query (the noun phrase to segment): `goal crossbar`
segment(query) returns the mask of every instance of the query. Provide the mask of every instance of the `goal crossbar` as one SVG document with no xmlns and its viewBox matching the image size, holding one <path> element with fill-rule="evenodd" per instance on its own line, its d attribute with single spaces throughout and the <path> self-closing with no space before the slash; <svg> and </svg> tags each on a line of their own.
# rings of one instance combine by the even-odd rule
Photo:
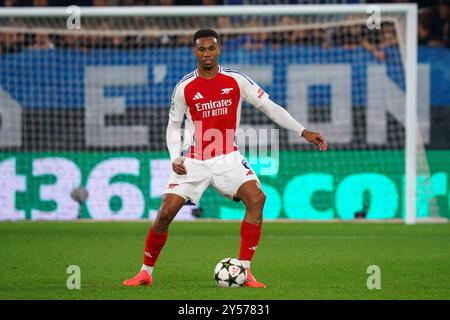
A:
<svg viewBox="0 0 450 320">
<path fill-rule="evenodd" d="M 201 7 L 197 6 L 160 6 L 156 7 L 144 6 L 122 7 L 80 7 L 82 16 L 87 17 L 99 17 L 152 16 L 193 16 L 242 15 L 297 15 L 320 14 L 346 14 L 367 13 L 375 5 L 360 4 L 346 5 L 333 4 L 329 5 L 238 5 Z M 68 15 L 68 8 L 62 7 L 45 8 L 25 7 L 20 8 L 3 8 L 0 12 L 0 17 L 62 17 Z M 376 4 L 381 12 L 398 13 L 417 13 L 417 6 L 414 4 Z"/>
</svg>

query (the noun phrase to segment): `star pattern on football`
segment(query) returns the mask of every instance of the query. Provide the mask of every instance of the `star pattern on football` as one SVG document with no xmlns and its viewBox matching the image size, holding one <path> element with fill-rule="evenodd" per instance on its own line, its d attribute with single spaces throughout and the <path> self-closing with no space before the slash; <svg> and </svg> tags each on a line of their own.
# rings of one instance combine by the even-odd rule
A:
<svg viewBox="0 0 450 320">
<path fill-rule="evenodd" d="M 238 277 L 240 274 L 244 274 L 246 273 L 246 269 L 245 266 L 241 265 L 237 265 L 237 266 L 240 270 L 239 275 L 238 273 Z"/>
<path fill-rule="evenodd" d="M 238 285 L 237 281 L 236 280 L 238 276 L 238 275 L 233 277 L 231 274 L 228 274 L 228 279 L 222 280 L 226 282 L 227 282 L 229 287 L 230 287 L 234 284 Z"/>
<path fill-rule="evenodd" d="M 215 275 L 215 281 L 218 282 L 221 280 L 219 276 L 219 275 L 218 271 Z"/>
<path fill-rule="evenodd" d="M 223 262 L 222 263 L 222 269 L 227 269 L 227 271 L 231 263 L 231 259 L 229 259 Z"/>
</svg>

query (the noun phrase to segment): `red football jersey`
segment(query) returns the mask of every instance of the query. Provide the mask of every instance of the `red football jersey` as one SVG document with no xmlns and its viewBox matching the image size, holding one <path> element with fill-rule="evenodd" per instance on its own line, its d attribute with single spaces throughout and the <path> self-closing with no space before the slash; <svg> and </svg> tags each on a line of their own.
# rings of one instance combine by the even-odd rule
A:
<svg viewBox="0 0 450 320">
<path fill-rule="evenodd" d="M 188 74 L 178 83 L 173 92 L 171 109 L 169 115 L 173 121 L 182 122 L 186 115 L 185 129 L 181 155 L 201 160 L 205 160 L 237 150 L 236 131 L 239 127 L 241 106 L 243 99 L 258 109 L 268 98 L 268 94 L 247 76 L 236 71 L 219 66 L 218 74 L 212 79 L 204 79 L 199 76 L 196 70 Z"/>
</svg>

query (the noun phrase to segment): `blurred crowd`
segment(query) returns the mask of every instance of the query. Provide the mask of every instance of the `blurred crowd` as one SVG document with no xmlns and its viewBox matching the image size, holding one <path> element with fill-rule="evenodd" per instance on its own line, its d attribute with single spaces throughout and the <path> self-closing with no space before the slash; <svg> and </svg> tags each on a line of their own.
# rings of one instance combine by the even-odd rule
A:
<svg viewBox="0 0 450 320">
<path fill-rule="evenodd" d="M 418 36 L 419 44 L 430 46 L 440 46 L 450 48 L 450 0 L 440 0 L 437 5 L 424 7 L 420 9 L 419 14 Z"/>
<path fill-rule="evenodd" d="M 340 47 L 350 50 L 362 47 L 373 54 L 380 62 L 386 59 L 384 48 L 398 45 L 398 35 L 393 22 L 383 22 L 381 29 L 368 29 L 365 23 L 357 23 L 349 25 L 297 28 L 302 25 L 302 19 L 286 15 L 270 23 L 272 31 L 264 31 L 265 23 L 263 18 L 249 18 L 237 21 L 227 16 L 215 17 L 202 17 L 188 18 L 184 21 L 178 21 L 179 25 L 165 27 L 166 29 L 201 28 L 205 26 L 220 29 L 232 29 L 236 28 L 249 32 L 224 33 L 222 41 L 224 46 L 234 48 L 243 47 L 249 50 L 260 50 L 269 45 L 275 50 L 287 45 L 310 45 L 317 46 L 325 50 L 334 47 Z M 143 33 L 120 35 L 112 33 L 106 36 L 96 34 L 36 32 L 23 31 L 19 32 L 5 32 L 0 29 L 0 54 L 20 52 L 25 49 L 32 49 L 49 50 L 57 48 L 69 48 L 87 51 L 96 48 L 130 49 L 135 48 L 191 46 L 191 36 L 160 35 L 156 36 Z M 450 0 L 431 1 L 420 3 L 418 35 L 419 44 L 430 46 L 440 46 L 450 48 L 449 28 L 450 16 Z M 105 6 L 110 5 L 175 5 L 181 2 L 176 0 L 86 0 L 76 2 L 80 5 Z M 0 0 L 1 4 L 5 6 L 52 6 L 56 1 L 61 6 L 65 1 L 39 0 Z M 154 19 L 148 19 L 132 18 L 136 20 L 131 22 L 132 28 L 137 26 L 144 30 L 161 29 L 161 22 Z M 105 18 L 96 22 L 95 29 L 100 30 L 112 30 L 119 27 L 110 19 Z M 200 0 L 201 4 L 207 5 L 214 4 L 224 4 L 223 0 Z M 22 25 L 20 21 L 15 21 L 13 27 L 28 30 L 29 26 Z M 401 0 L 391 2 L 407 2 Z M 327 1 L 334 3 L 338 1 Z"/>
<path fill-rule="evenodd" d="M 324 50 L 334 47 L 341 47 L 345 49 L 352 50 L 362 47 L 369 51 L 380 61 L 385 60 L 384 47 L 398 46 L 398 41 L 395 28 L 393 23 L 384 23 L 380 29 L 369 30 L 366 25 L 357 23 L 347 26 L 332 26 L 321 28 L 296 28 L 303 25 L 293 17 L 283 16 L 276 24 L 271 26 L 272 31 L 256 31 L 265 26 L 263 20 L 255 18 L 250 18 L 244 22 L 239 22 L 238 30 L 249 30 L 253 28 L 256 32 L 234 33 L 227 33 L 222 35 L 221 43 L 224 48 L 244 48 L 250 51 L 260 51 L 267 47 L 276 50 L 288 45 L 314 46 Z M 144 34 L 126 35 L 113 35 L 104 36 L 79 33 L 56 34 L 48 33 L 13 32 L 0 32 L 0 53 L 16 53 L 26 49 L 50 50 L 57 48 L 67 48 L 88 51 L 92 49 L 129 49 L 172 47 L 191 46 L 191 35 L 174 36 L 170 35 L 152 36 Z M 218 29 L 231 29 L 236 25 L 229 16 L 219 16 L 213 26 Z M 111 20 L 102 20 L 98 29 L 103 30 L 112 30 Z M 204 23 L 197 18 L 198 26 L 190 26 L 199 28 L 206 24 L 211 26 L 211 20 Z M 276 31 L 280 27 L 287 27 L 288 31 Z"/>
</svg>

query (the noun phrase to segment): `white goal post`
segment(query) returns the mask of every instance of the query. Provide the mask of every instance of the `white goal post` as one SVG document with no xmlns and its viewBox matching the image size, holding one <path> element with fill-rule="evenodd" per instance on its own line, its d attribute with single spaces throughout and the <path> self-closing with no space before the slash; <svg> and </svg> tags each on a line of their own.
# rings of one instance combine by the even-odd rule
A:
<svg viewBox="0 0 450 320">
<path fill-rule="evenodd" d="M 418 73 L 417 69 L 418 49 L 417 43 L 418 11 L 416 4 L 350 4 L 348 5 L 267 5 L 215 6 L 135 7 L 81 7 L 81 25 L 84 18 L 105 17 L 167 17 L 250 16 L 308 16 L 355 14 L 370 16 L 373 12 L 374 6 L 378 8 L 382 18 L 386 14 L 396 14 L 401 15 L 405 18 L 403 39 L 401 51 L 403 62 L 405 85 L 405 139 L 404 143 L 405 155 L 405 194 L 404 205 L 405 211 L 404 220 L 405 224 L 416 224 L 416 185 L 418 150 L 418 114 L 417 99 Z M 0 19 L 5 18 L 67 18 L 72 13 L 65 8 L 60 7 L 48 8 L 33 8 L 1 8 L 0 13 Z M 45 26 L 42 32 L 53 32 L 57 34 L 63 34 L 71 32 L 84 32 L 83 30 L 75 31 L 67 30 Z M 146 32 L 150 34 L 162 34 L 169 32 L 180 32 L 180 30 L 139 30 L 138 32 Z M 187 28 L 184 33 L 191 34 L 192 30 Z M 35 30 L 39 30 L 40 26 L 34 26 Z M 117 29 L 111 32 L 121 32 Z"/>
</svg>

